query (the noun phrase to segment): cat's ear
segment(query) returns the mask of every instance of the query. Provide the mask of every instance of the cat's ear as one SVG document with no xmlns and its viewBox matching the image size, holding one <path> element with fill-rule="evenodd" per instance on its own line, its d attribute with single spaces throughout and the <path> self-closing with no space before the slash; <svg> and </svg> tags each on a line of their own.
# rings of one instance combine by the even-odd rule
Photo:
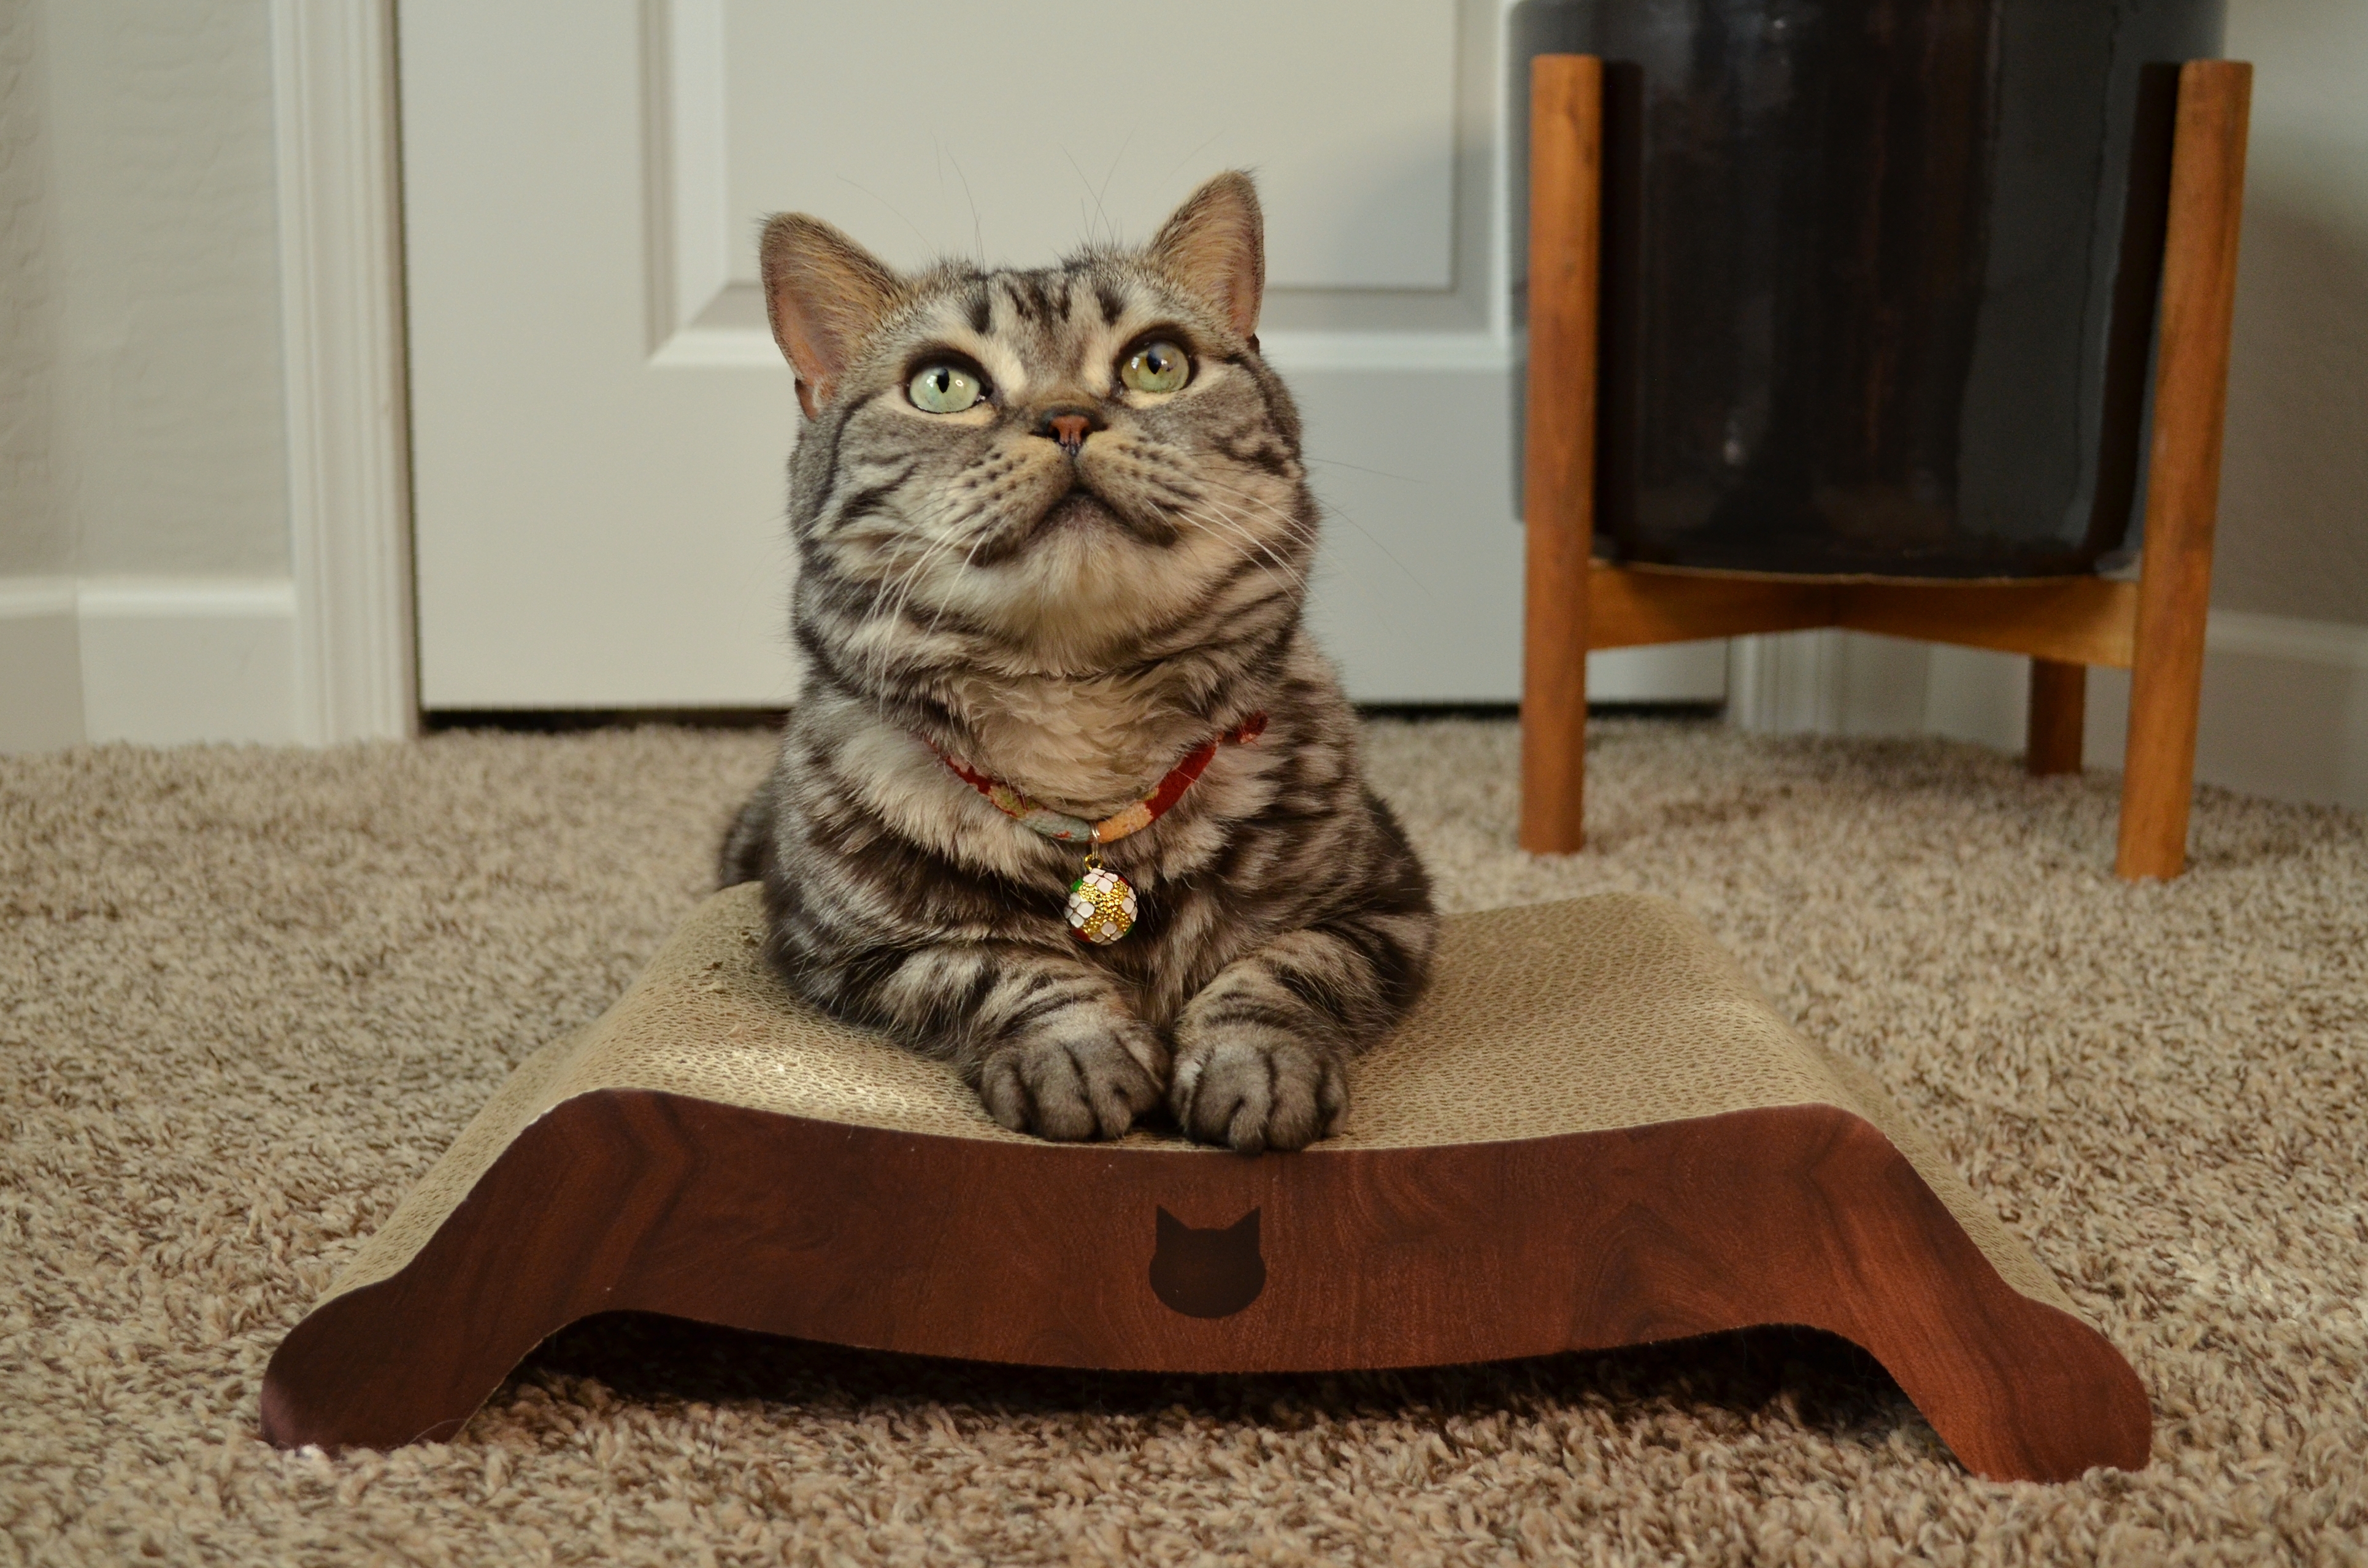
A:
<svg viewBox="0 0 2368 1568">
<path fill-rule="evenodd" d="M 1178 285 L 1215 309 L 1239 336 L 1252 338 L 1259 314 L 1265 277 L 1262 215 L 1252 181 L 1245 172 L 1228 171 L 1212 177 L 1193 193 L 1167 221 L 1147 248 L 1146 256 Z"/>
<path fill-rule="evenodd" d="M 880 322 L 899 295 L 903 284 L 890 268 L 834 226 L 803 213 L 782 213 L 768 221 L 760 245 L 761 270 L 768 317 L 775 340 L 795 372 L 800 403 L 810 418 L 818 403 L 828 401 L 862 338 Z"/>
</svg>

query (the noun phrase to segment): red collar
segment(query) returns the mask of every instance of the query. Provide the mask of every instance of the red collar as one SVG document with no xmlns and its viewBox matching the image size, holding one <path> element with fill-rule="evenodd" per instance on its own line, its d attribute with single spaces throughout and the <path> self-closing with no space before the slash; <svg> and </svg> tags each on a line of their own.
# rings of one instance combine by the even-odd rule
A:
<svg viewBox="0 0 2368 1568">
<path fill-rule="evenodd" d="M 1007 814 L 1042 835 L 1061 842 L 1107 844 L 1145 828 L 1175 805 L 1211 763 L 1222 744 L 1247 744 L 1256 741 L 1266 729 L 1269 716 L 1261 712 L 1202 743 L 1169 770 L 1150 795 L 1096 823 L 1045 807 L 1008 784 L 976 771 L 939 749 L 938 754 L 946 766 Z"/>
</svg>

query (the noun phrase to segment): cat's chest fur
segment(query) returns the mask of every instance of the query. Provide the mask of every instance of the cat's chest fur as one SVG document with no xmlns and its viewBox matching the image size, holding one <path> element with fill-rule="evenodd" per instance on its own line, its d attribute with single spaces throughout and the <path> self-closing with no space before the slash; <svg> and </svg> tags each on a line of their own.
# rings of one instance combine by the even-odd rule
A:
<svg viewBox="0 0 2368 1568">
<path fill-rule="evenodd" d="M 1089 817 L 1104 816 L 1144 797 L 1182 756 L 1207 740 L 1212 727 L 1154 683 L 1123 676 L 990 676 L 979 673 L 952 681 L 951 708 L 974 739 L 968 762 L 1049 806 Z"/>
</svg>

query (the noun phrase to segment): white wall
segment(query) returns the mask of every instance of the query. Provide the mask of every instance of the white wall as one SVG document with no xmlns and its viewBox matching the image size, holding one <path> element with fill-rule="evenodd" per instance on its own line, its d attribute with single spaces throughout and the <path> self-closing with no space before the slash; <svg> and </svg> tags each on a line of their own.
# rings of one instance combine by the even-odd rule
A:
<svg viewBox="0 0 2368 1568">
<path fill-rule="evenodd" d="M 54 502 L 55 295 L 50 278 L 51 225 L 46 118 L 48 85 L 40 7 L 24 0 L 0 5 L 0 297 L 6 304 L 0 312 L 0 578 L 71 570 L 74 544 L 66 515 Z"/>
<path fill-rule="evenodd" d="M 2230 0 L 2227 53 L 2257 63 L 2236 323 L 2222 515 L 2213 602 L 2226 608 L 2368 627 L 2368 0 Z"/>
<path fill-rule="evenodd" d="M 295 674 L 275 192 L 272 6 L 266 0 L 0 0 L 0 750 L 106 737 L 290 739 Z M 2229 53 L 2259 65 L 2201 772 L 2206 779 L 2277 794 L 2368 805 L 2368 5 L 2360 0 L 2230 0 Z M 1736 655 L 1737 716 L 1767 727 L 1941 732 L 2019 747 L 2022 676 L 2019 660 L 1816 632 L 1747 644 Z M 2122 676 L 2092 677 L 2090 757 L 2114 765 Z"/>
<path fill-rule="evenodd" d="M 2368 810 L 2368 627 L 2214 608 L 2209 627 L 2196 768 L 2199 782 L 2276 799 Z M 1838 630 L 1736 639 L 1730 655 L 1730 718 L 1761 733 L 1861 735 L 1939 734 L 2019 754 L 2024 744 L 2029 661 L 1982 650 L 1927 645 Z M 2129 678 L 2125 671 L 2098 668 L 2089 671 L 2084 764 L 2117 772 L 2123 764 Z"/>
<path fill-rule="evenodd" d="M 265 0 L 51 0 L 39 8 L 48 88 L 40 133 L 46 144 L 54 497 L 73 533 L 78 575 L 211 574 L 284 575 L 288 560 L 269 30 Z"/>
<path fill-rule="evenodd" d="M 0 746 L 15 748 L 94 740 L 291 739 L 292 634 L 270 36 L 268 0 L 12 0 L 0 13 L 0 206 L 8 219 L 0 256 Z"/>
</svg>

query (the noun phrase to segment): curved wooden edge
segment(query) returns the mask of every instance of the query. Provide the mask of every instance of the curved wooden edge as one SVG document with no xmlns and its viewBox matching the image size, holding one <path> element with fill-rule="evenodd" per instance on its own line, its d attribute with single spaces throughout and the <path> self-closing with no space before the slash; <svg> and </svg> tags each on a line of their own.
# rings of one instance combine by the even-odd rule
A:
<svg viewBox="0 0 2368 1568">
<path fill-rule="evenodd" d="M 1872 1125 L 1839 1107 L 1802 1105 L 1530 1142 L 1264 1156 L 1110 1146 L 1024 1145 L 883 1131 L 642 1091 L 604 1090 L 565 1102 L 518 1137 L 409 1266 L 392 1278 L 332 1299 L 291 1331 L 268 1365 L 262 1397 L 263 1435 L 276 1445 L 387 1448 L 450 1437 L 543 1337 L 592 1312 L 632 1309 L 849 1346 L 1022 1364 L 1157 1371 L 1303 1371 L 1464 1363 L 1648 1343 L 1766 1324 L 1799 1324 L 1847 1336 L 1879 1358 L 1969 1469 L 1994 1478 L 2068 1479 L 2093 1466 L 2142 1467 L 2151 1445 L 2149 1402 L 2130 1368 L 2093 1328 L 2010 1289 L 1900 1153 Z"/>
</svg>

